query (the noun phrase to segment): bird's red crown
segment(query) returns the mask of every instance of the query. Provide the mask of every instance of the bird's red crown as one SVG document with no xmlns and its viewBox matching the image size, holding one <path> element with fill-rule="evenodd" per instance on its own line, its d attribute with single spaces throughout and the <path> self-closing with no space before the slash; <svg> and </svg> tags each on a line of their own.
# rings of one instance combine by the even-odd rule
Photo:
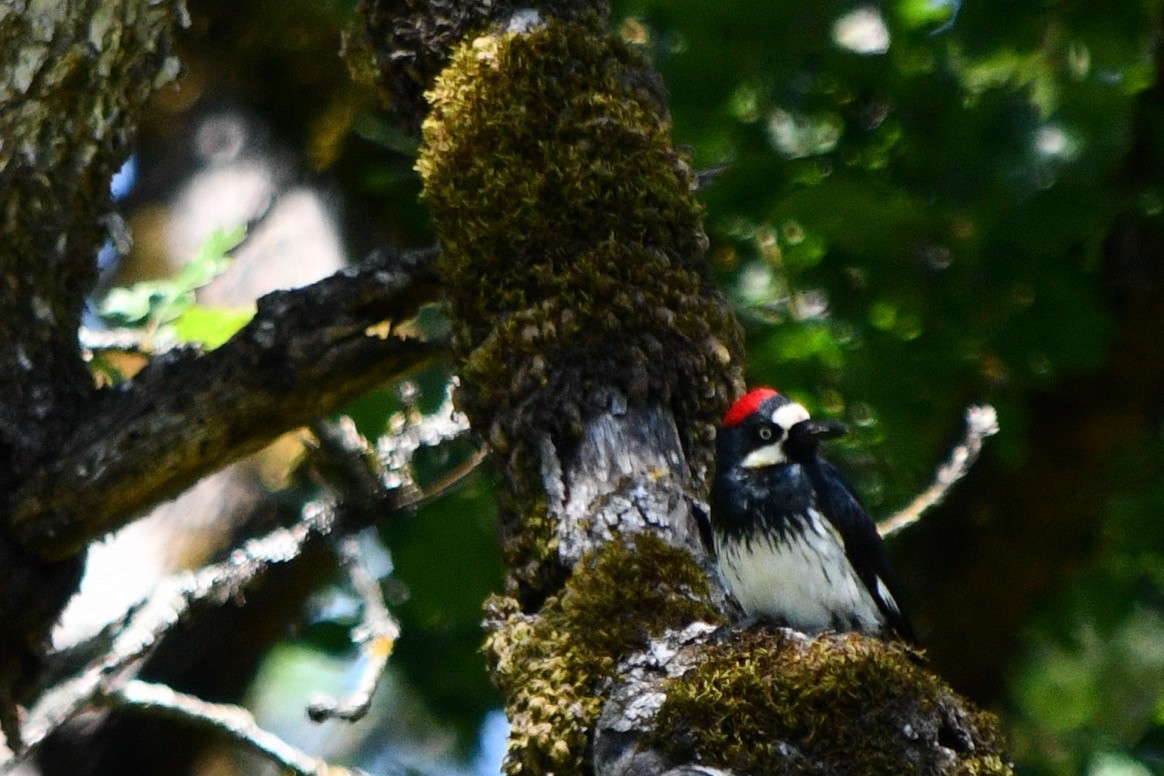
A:
<svg viewBox="0 0 1164 776">
<path fill-rule="evenodd" d="M 767 387 L 759 387 L 750 391 L 737 400 L 728 410 L 723 417 L 722 424 L 725 428 L 735 426 L 757 411 L 762 403 L 771 397 L 779 395 L 777 391 Z"/>
</svg>

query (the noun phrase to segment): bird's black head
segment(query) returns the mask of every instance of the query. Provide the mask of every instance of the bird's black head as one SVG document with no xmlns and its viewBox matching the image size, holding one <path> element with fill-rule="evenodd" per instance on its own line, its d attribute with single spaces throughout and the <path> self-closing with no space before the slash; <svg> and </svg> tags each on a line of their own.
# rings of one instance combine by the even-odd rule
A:
<svg viewBox="0 0 1164 776">
<path fill-rule="evenodd" d="M 742 469 L 759 469 L 794 462 L 804 462 L 816 457 L 820 440 L 842 435 L 847 430 L 841 422 L 826 420 L 813 420 L 803 406 L 786 398 L 770 388 L 756 388 L 737 400 L 725 414 L 717 438 L 717 458 L 719 462 L 730 461 Z"/>
</svg>

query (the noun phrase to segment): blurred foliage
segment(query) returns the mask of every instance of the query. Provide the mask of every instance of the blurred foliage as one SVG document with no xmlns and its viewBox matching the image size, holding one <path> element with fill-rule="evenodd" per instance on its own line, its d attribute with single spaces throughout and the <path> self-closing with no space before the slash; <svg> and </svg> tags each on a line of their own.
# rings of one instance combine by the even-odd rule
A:
<svg viewBox="0 0 1164 776">
<path fill-rule="evenodd" d="M 495 483 L 480 481 L 462 491 L 432 503 L 413 516 L 384 527 L 383 534 L 395 565 L 394 578 L 407 586 L 407 598 L 394 608 L 406 626 L 395 654 L 410 680 L 428 702 L 441 710 L 443 719 L 457 727 L 465 743 L 472 743 L 486 712 L 500 705 L 500 698 L 485 674 L 480 645 L 484 635 L 481 627 L 482 603 L 488 594 L 500 589 L 502 576 L 494 522 Z"/>
<path fill-rule="evenodd" d="M 957 434 L 965 405 L 988 400 L 999 408 L 1002 432 L 949 501 L 890 547 L 936 669 L 979 701 L 1003 709 L 1023 773 L 1134 774 L 1164 772 L 1164 349 L 1164 92 L 1158 84 L 1161 0 L 978 0 L 923 0 L 771 2 L 767 0 L 616 0 L 618 31 L 648 49 L 669 88 L 677 141 L 690 147 L 697 169 L 725 168 L 703 191 L 714 273 L 748 329 L 749 380 L 774 385 L 822 414 L 845 419 L 854 432 L 831 450 L 877 515 L 887 516 L 924 487 Z M 127 207 L 164 201 L 181 178 L 183 138 L 194 137 L 199 117 L 227 105 L 256 117 L 271 131 L 267 142 L 337 199 L 351 256 L 385 242 L 401 248 L 431 242 L 413 163 L 417 146 L 376 108 L 372 95 L 351 83 L 337 52 L 351 2 L 198 0 L 183 56 L 188 71 L 179 87 L 160 98 L 141 138 L 141 182 Z M 478 654 L 480 603 L 502 578 L 492 530 L 494 483 L 483 477 L 381 530 L 394 567 L 385 584 L 404 631 L 392 664 L 404 681 L 392 683 L 458 732 L 462 752 L 473 745 L 485 711 L 498 703 Z M 401 405 L 398 392 L 383 390 L 356 403 L 350 411 L 370 438 Z M 351 611 L 309 628 L 305 642 L 319 651 L 342 653 Z M 455 446 L 425 452 L 420 480 L 436 481 L 466 454 Z M 450 373 L 442 367 L 413 378 L 420 408 L 431 412 Z"/>
<path fill-rule="evenodd" d="M 1134 99 L 1153 79 L 1154 10 L 1142 2 L 1117 3 L 1094 12 L 1047 3 L 975 3 L 959 9 L 948 4 L 910 1 L 858 16 L 870 41 L 886 40 L 884 53 L 863 55 L 841 44 L 838 34 L 859 9 L 837 2 L 785 4 L 622 3 L 649 32 L 648 44 L 670 88 L 678 140 L 692 145 L 697 165 L 731 165 L 706 195 L 716 267 L 751 325 L 751 374 L 772 381 L 810 404 L 855 421 L 855 447 L 875 454 L 870 493 L 875 504 L 900 505 L 914 492 L 948 442 L 952 421 L 971 398 L 989 398 L 1004 406 L 1066 374 L 1096 367 L 1104 358 L 1112 327 L 1097 292 L 1100 244 L 1114 215 L 1128 199 L 1111 178 L 1130 145 Z M 1021 424 L 1004 423 L 1001 444 L 1013 452 L 1021 443 Z M 887 429 L 933 429 L 935 433 L 909 434 L 887 443 Z"/>
<path fill-rule="evenodd" d="M 196 304 L 195 292 L 223 273 L 231 263 L 229 252 L 243 241 L 246 231 L 242 226 L 228 231 L 216 230 L 205 239 L 197 252 L 173 277 L 135 283 L 127 287 L 116 286 L 108 290 L 97 309 L 102 322 L 112 325 L 145 329 L 151 336 L 167 332 L 180 342 L 197 343 L 209 350 L 221 345 L 253 317 L 254 310 L 214 307 Z"/>
<path fill-rule="evenodd" d="M 1110 476 L 1113 489 L 1104 514 L 1100 544 L 1092 560 L 1057 593 L 1031 624 L 1025 659 L 1015 668 L 1012 687 L 1016 733 L 1021 758 L 1054 773 L 1117 773 L 1112 762 L 1139 762 L 1146 770 L 1125 773 L 1164 772 L 1164 521 L 1164 433 L 1139 439 L 1114 462 Z"/>
</svg>

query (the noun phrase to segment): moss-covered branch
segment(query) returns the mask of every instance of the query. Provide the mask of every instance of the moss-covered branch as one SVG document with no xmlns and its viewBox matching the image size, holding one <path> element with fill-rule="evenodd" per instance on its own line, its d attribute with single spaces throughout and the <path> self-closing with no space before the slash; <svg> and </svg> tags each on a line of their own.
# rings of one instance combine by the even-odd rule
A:
<svg viewBox="0 0 1164 776">
<path fill-rule="evenodd" d="M 735 320 L 709 280 L 701 220 L 688 161 L 672 146 L 663 90 L 642 54 L 614 36 L 594 3 L 546 3 L 537 14 L 500 4 L 463 4 L 459 16 L 442 1 L 365 4 L 442 20 L 438 25 L 394 19 L 392 38 L 377 47 L 383 84 L 413 77 L 411 87 L 392 95 L 423 111 L 408 95 L 428 88 L 419 168 L 440 241 L 463 383 L 458 401 L 506 462 L 501 518 L 504 549 L 511 571 L 509 594 L 490 603 L 488 653 L 495 679 L 506 695 L 511 731 L 509 773 L 660 773 L 688 761 L 761 772 L 872 773 L 889 762 L 901 771 L 934 772 L 934 762 L 986 773 L 1005 773 L 992 718 L 972 714 L 904 648 L 861 636 L 809 640 L 780 632 L 738 634 L 714 626 L 732 614 L 696 536 L 709 467 L 713 423 L 739 387 L 740 342 Z M 873 748 L 867 738 L 902 720 L 914 723 Z M 401 72 L 390 63 L 424 61 L 427 67 Z M 823 707 L 843 700 L 840 716 Z"/>
<path fill-rule="evenodd" d="M 697 619 L 717 620 L 724 595 L 707 572 L 696 528 L 714 420 L 738 387 L 739 329 L 710 280 L 703 256 L 706 246 L 689 163 L 671 143 L 663 90 L 641 54 L 609 33 L 603 15 L 582 7 L 566 19 L 525 14 L 460 23 L 473 32 L 454 47 L 428 95 L 432 110 L 423 124 L 424 143 L 418 165 L 442 246 L 442 270 L 450 292 L 456 350 L 462 358 L 460 405 L 507 462 L 502 514 L 503 549 L 511 570 L 511 597 L 494 603 L 489 648 L 495 678 L 506 692 L 513 730 L 509 768 L 513 773 L 576 772 L 585 767 L 589 742 L 620 658 L 645 646 L 648 637 Z"/>
<path fill-rule="evenodd" d="M 561 452 L 581 438 L 587 423 L 618 404 L 657 404 L 673 414 L 684 456 L 697 474 L 707 470 L 707 446 L 715 418 L 736 388 L 738 336 L 735 321 L 709 280 L 703 254 L 706 245 L 688 163 L 673 146 L 660 86 L 641 55 L 607 32 L 597 16 L 574 22 L 549 21 L 523 32 L 498 32 L 473 38 L 456 49 L 430 95 L 433 110 L 424 125 L 424 144 L 418 165 L 441 241 L 454 318 L 454 344 L 463 358 L 461 404 L 472 421 L 509 460 L 511 474 L 504 513 L 507 559 L 534 591 L 552 584 L 552 567 L 559 564 L 553 530 L 543 518 L 545 439 Z"/>
<path fill-rule="evenodd" d="M 1002 753 L 1004 746 L 995 717 L 967 706 L 947 685 L 923 668 L 924 661 L 908 647 L 855 634 L 827 634 L 811 639 L 791 630 L 740 632 L 706 645 L 689 670 L 663 680 L 659 690 L 667 697 L 660 705 L 649 741 L 677 761 L 712 762 L 738 773 L 793 774 L 811 773 L 882 774 L 906 772 L 944 774 L 1009 774 Z"/>
<path fill-rule="evenodd" d="M 720 615 L 713 606 L 708 583 L 689 553 L 670 545 L 651 534 L 639 534 L 630 546 L 613 541 L 586 555 L 560 593 L 548 599 L 537 616 L 522 614 L 512 598 L 495 598 L 491 604 L 486 649 L 495 681 L 506 695 L 512 729 L 509 772 L 532 773 L 577 773 L 585 763 L 590 737 L 605 703 L 605 690 L 615 676 L 619 660 L 647 646 L 649 639 L 697 620 L 719 622 Z"/>
</svg>

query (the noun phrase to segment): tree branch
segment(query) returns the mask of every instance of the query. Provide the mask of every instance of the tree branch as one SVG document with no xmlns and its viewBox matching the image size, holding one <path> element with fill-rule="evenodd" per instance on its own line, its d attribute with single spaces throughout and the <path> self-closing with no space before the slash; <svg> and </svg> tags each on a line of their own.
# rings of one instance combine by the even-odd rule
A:
<svg viewBox="0 0 1164 776">
<path fill-rule="evenodd" d="M 421 304 L 437 295 L 431 267 L 432 251 L 402 257 L 381 255 L 302 289 L 270 294 L 259 300 L 256 318 L 222 347 L 206 355 L 177 350 L 151 363 L 131 381 L 111 390 L 78 425 L 59 456 L 32 474 L 14 498 L 12 524 L 20 543 L 46 560 L 74 554 L 91 541 L 123 525 L 154 504 L 171 497 L 206 474 L 260 448 L 283 433 L 323 415 L 440 351 L 430 343 L 379 336 L 371 329 L 388 320 L 394 324 L 414 315 Z"/>
<path fill-rule="evenodd" d="M 996 411 L 992 405 L 976 405 L 965 409 L 966 428 L 964 436 L 951 452 L 949 459 L 937 470 L 933 483 L 913 500 L 907 507 L 878 525 L 879 533 L 885 537 L 893 535 L 919 520 L 924 512 L 942 502 L 954 484 L 967 474 L 980 453 L 985 440 L 999 431 Z"/>
<path fill-rule="evenodd" d="M 255 579 L 275 565 L 293 562 L 315 538 L 335 533 L 341 562 L 365 605 L 363 621 L 352 636 L 361 642 L 369 663 L 355 695 L 341 702 L 317 704 L 307 712 L 314 718 L 333 717 L 356 719 L 364 714 L 381 676 L 399 630 L 380 594 L 378 582 L 364 564 L 352 531 L 412 505 L 405 487 L 384 485 L 379 460 L 348 418 L 335 423 L 317 423 L 313 426 L 321 447 L 305 464 L 329 494 L 303 505 L 298 521 L 246 542 L 221 562 L 163 579 L 151 594 L 92 639 L 51 656 L 48 686 L 28 713 L 23 748 L 0 758 L 0 773 L 5 773 L 38 747 L 46 737 L 81 711 L 118 692 L 120 686 L 178 622 L 186 621 L 195 610 L 237 599 Z M 380 446 L 401 451 L 392 463 L 401 469 L 412 467 L 411 456 L 419 446 L 437 444 L 457 433 L 461 423 L 449 404 L 437 416 L 402 415 L 391 426 L 391 433 L 404 439 L 399 446 L 381 439 Z"/>
<path fill-rule="evenodd" d="M 362 621 L 352 632 L 353 641 L 360 643 L 365 656 L 366 664 L 355 691 L 341 701 L 329 696 L 320 695 L 312 699 L 307 710 L 309 717 L 317 723 L 336 718 L 352 722 L 362 719 L 368 712 L 375 692 L 381 681 L 400 629 L 388 610 L 378 580 L 367 567 L 357 536 L 348 535 L 337 540 L 337 550 L 340 563 L 347 572 L 351 583 L 363 603 Z"/>
<path fill-rule="evenodd" d="M 147 656 L 171 629 L 186 618 L 192 607 L 204 603 L 218 604 L 235 598 L 253 581 L 274 565 L 289 562 L 300 555 L 305 544 L 314 538 L 330 532 L 336 520 L 335 505 L 331 499 L 322 499 L 305 505 L 300 521 L 293 526 L 277 529 L 264 536 L 248 541 L 223 561 L 192 572 L 181 573 L 163 580 L 149 597 L 131 610 L 115 628 L 108 648 L 79 671 L 49 688 L 29 711 L 24 728 L 24 751 L 0 761 L 0 770 L 10 767 L 36 748 L 45 738 L 108 690 L 108 683 Z"/>
<path fill-rule="evenodd" d="M 101 698 L 109 706 L 136 710 L 210 728 L 225 734 L 237 742 L 248 747 L 263 757 L 299 776 L 358 776 L 362 771 L 332 765 L 293 746 L 274 734 L 259 727 L 253 715 L 245 708 L 235 705 L 211 703 L 191 695 L 178 692 L 165 685 L 135 680 L 131 680 Z"/>
</svg>

